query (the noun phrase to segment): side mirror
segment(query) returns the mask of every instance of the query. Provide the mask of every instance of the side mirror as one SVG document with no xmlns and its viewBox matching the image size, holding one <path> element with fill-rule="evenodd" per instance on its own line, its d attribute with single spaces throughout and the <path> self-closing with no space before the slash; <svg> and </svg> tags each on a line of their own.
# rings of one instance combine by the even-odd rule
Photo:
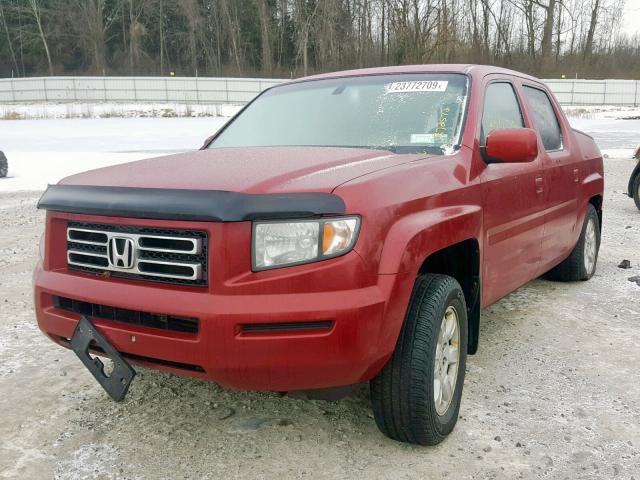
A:
<svg viewBox="0 0 640 480">
<path fill-rule="evenodd" d="M 202 150 L 206 149 L 209 144 L 213 139 L 215 135 L 210 135 L 212 136 L 207 137 L 204 142 L 200 150 Z"/>
<path fill-rule="evenodd" d="M 533 129 L 527 128 L 516 128 L 512 129 L 495 129 L 487 136 L 485 153 L 489 162 L 512 163 L 521 163 L 530 162 L 536 159 L 538 155 L 538 147 L 537 134 Z"/>
</svg>

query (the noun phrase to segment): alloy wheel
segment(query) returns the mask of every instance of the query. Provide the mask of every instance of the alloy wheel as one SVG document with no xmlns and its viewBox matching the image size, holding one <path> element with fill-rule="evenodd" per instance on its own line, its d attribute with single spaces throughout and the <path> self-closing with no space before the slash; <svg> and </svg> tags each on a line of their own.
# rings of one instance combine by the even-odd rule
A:
<svg viewBox="0 0 640 480">
<path fill-rule="evenodd" d="M 442 319 L 438 341 L 436 348 L 434 371 L 434 400 L 436 411 L 440 416 L 445 415 L 451 404 L 454 394 L 458 373 L 458 368 L 460 353 L 459 349 L 460 343 L 460 331 L 458 314 L 456 310 L 453 306 L 448 306 Z"/>
</svg>

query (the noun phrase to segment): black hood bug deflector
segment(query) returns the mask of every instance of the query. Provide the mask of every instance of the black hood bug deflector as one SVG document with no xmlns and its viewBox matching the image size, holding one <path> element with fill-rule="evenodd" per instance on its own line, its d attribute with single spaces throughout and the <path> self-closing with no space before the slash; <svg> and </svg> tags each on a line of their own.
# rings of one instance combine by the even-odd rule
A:
<svg viewBox="0 0 640 480">
<path fill-rule="evenodd" d="M 319 215 L 344 214 L 346 209 L 344 202 L 339 196 L 330 193 L 312 192 L 273 194 L 250 194 L 226 191 L 206 190 L 171 189 L 68 185 L 49 185 L 38 203 L 38 208 L 61 212 L 107 216 L 170 220 L 231 222 L 261 219 L 313 217 Z"/>
</svg>

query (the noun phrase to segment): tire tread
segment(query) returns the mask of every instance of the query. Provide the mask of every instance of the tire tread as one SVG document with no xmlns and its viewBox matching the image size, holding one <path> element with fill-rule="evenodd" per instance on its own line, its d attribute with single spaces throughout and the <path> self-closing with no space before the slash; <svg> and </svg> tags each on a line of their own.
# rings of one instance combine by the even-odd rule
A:
<svg viewBox="0 0 640 480">
<path fill-rule="evenodd" d="M 436 413 L 432 398 L 425 398 L 431 390 L 427 384 L 431 377 L 424 373 L 433 368 L 431 348 L 440 326 L 442 305 L 455 289 L 458 298 L 464 307 L 464 296 L 458 282 L 450 276 L 435 274 L 425 274 L 417 278 L 406 317 L 397 342 L 396 348 L 390 359 L 378 376 L 371 381 L 371 394 L 374 417 L 379 428 L 386 436 L 399 441 L 427 445 L 434 445 L 441 442 L 449 432 L 438 431 L 431 420 Z M 459 380 L 463 380 L 466 351 L 466 320 L 465 331 L 461 333 L 461 356 L 459 366 Z M 458 400 L 452 407 L 455 411 L 455 418 L 460 405 Z M 466 311 L 459 314 L 466 315 Z"/>
<path fill-rule="evenodd" d="M 587 210 L 580 236 L 576 245 L 569 256 L 562 262 L 545 274 L 547 279 L 566 282 L 583 281 L 587 280 L 592 276 L 593 272 L 587 272 L 584 266 L 584 248 L 585 234 L 587 223 L 590 218 L 594 219 L 596 223 L 597 241 L 598 248 L 600 243 L 599 228 L 599 219 L 596 210 L 592 204 L 588 204 Z"/>
</svg>

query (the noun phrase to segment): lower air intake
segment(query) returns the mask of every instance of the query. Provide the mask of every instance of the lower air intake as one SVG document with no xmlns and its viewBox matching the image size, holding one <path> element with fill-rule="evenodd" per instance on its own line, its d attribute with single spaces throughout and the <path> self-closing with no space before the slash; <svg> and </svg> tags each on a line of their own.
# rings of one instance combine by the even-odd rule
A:
<svg viewBox="0 0 640 480">
<path fill-rule="evenodd" d="M 54 306 L 58 309 L 103 320 L 107 320 L 168 331 L 191 334 L 197 334 L 199 330 L 199 323 L 197 319 L 193 318 L 137 311 L 80 301 L 64 297 L 54 296 L 53 301 Z"/>
<path fill-rule="evenodd" d="M 311 321 L 307 322 L 291 322 L 269 323 L 265 323 L 245 324 L 241 326 L 242 332 L 247 333 L 295 332 L 316 331 L 327 331 L 331 329 L 333 325 L 333 321 Z"/>
</svg>

